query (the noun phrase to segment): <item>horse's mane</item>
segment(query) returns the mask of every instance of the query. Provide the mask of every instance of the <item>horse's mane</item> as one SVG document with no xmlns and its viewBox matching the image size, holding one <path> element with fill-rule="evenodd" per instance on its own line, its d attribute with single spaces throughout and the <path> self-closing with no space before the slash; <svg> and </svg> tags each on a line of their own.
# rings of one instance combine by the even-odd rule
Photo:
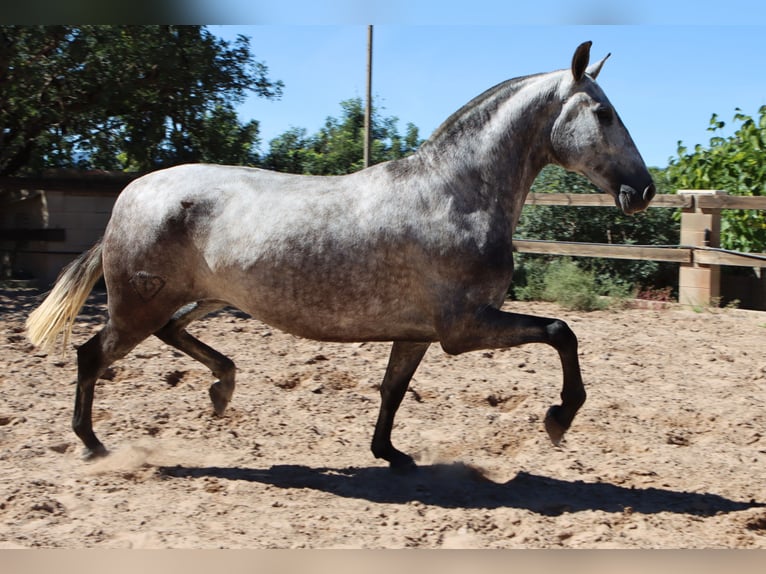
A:
<svg viewBox="0 0 766 574">
<path fill-rule="evenodd" d="M 438 144 L 443 140 L 449 138 L 451 134 L 455 132 L 459 126 L 465 126 L 477 124 L 475 120 L 478 114 L 480 118 L 479 122 L 483 123 L 492 115 L 499 105 L 517 93 L 531 79 L 539 77 L 545 74 L 534 74 L 510 79 L 502 82 L 488 89 L 471 100 L 447 118 L 422 145 L 421 148 Z"/>
</svg>

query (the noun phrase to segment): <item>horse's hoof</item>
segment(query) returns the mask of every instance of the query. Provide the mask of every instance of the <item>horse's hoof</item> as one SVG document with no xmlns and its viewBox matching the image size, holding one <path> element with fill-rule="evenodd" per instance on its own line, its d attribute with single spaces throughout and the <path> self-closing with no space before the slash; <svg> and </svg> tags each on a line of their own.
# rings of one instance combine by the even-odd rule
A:
<svg viewBox="0 0 766 574">
<path fill-rule="evenodd" d="M 397 474 L 409 474 L 416 471 L 418 467 L 413 458 L 401 452 L 397 452 L 396 456 L 392 457 L 389 461 L 391 471 Z"/>
<path fill-rule="evenodd" d="M 104 446 L 104 445 L 100 443 L 94 447 L 86 447 L 83 449 L 82 458 L 85 461 L 90 461 L 98 459 L 106 456 L 110 453 Z"/>
<path fill-rule="evenodd" d="M 214 411 L 217 416 L 223 416 L 230 400 L 222 395 L 220 382 L 217 382 L 209 387 L 209 395 L 213 405 Z"/>
<path fill-rule="evenodd" d="M 546 414 L 544 421 L 545 428 L 551 441 L 555 446 L 559 446 L 567 430 L 567 428 L 560 424 L 556 419 L 556 414 L 559 410 L 559 406 L 554 405 L 549 408 Z"/>
</svg>

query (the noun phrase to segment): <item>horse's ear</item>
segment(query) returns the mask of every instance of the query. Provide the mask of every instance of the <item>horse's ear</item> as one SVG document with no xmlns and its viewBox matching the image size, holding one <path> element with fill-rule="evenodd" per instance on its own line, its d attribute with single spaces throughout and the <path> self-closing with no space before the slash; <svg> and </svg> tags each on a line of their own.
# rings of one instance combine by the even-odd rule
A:
<svg viewBox="0 0 766 574">
<path fill-rule="evenodd" d="M 592 65 L 587 68 L 586 72 L 591 78 L 595 80 L 599 74 L 603 65 L 607 59 L 612 55 L 609 52 L 604 58 Z"/>
<path fill-rule="evenodd" d="M 575 81 L 580 81 L 586 72 L 588 66 L 590 50 L 592 43 L 590 40 L 579 45 L 574 54 L 572 61 L 572 71 Z"/>
</svg>

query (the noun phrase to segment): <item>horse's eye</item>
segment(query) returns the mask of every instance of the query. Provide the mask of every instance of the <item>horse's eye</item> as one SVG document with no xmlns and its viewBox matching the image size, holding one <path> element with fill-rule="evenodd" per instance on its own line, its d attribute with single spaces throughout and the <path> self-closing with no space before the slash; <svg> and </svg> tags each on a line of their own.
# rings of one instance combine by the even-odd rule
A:
<svg viewBox="0 0 766 574">
<path fill-rule="evenodd" d="M 612 122 L 613 118 L 613 112 L 611 108 L 607 106 L 601 105 L 596 108 L 595 112 L 600 122 L 608 125 Z"/>
</svg>

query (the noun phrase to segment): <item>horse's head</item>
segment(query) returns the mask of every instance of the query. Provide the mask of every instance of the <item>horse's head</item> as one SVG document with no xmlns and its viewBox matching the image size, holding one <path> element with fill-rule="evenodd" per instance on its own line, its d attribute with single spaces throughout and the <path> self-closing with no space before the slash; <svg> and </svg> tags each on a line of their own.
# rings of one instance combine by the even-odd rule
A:
<svg viewBox="0 0 766 574">
<path fill-rule="evenodd" d="M 655 194 L 655 186 L 643 160 L 627 130 L 604 93 L 595 81 L 606 58 L 588 68 L 591 42 L 585 42 L 578 47 L 573 57 L 570 76 L 561 85 L 563 105 L 551 131 L 552 148 L 556 160 L 562 167 L 585 176 L 596 186 L 613 196 L 617 205 L 626 213 L 634 213 L 645 209 Z"/>
</svg>

